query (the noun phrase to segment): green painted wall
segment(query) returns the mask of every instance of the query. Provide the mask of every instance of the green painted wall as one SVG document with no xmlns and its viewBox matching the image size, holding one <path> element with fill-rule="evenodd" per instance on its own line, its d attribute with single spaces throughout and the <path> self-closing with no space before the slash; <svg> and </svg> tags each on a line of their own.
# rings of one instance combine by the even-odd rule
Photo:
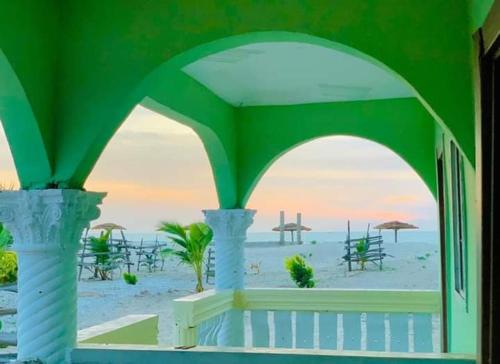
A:
<svg viewBox="0 0 500 364">
<path fill-rule="evenodd" d="M 443 153 L 445 178 L 445 193 L 446 201 L 445 205 L 446 239 L 446 264 L 448 307 L 448 319 L 449 323 L 448 330 L 450 346 L 450 351 L 472 353 L 476 352 L 478 308 L 478 254 L 479 244 L 477 240 L 476 187 L 476 174 L 470 163 L 464 159 L 463 173 L 464 177 L 465 205 L 466 245 L 465 298 L 455 291 L 453 235 L 451 169 L 451 143 L 451 139 L 439 130 L 436 134 L 437 155 Z"/>
</svg>

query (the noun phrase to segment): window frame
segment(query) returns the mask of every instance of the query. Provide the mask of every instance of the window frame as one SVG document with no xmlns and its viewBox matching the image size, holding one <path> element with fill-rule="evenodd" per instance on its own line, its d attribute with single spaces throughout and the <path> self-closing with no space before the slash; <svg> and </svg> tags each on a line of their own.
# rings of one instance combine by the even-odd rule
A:
<svg viewBox="0 0 500 364">
<path fill-rule="evenodd" d="M 457 146 L 451 140 L 450 144 L 451 164 L 451 193 L 452 215 L 452 233 L 453 251 L 454 273 L 454 286 L 455 292 L 459 294 L 462 298 L 466 299 L 467 283 L 467 240 L 466 217 L 465 191 L 464 186 L 463 156 Z"/>
</svg>

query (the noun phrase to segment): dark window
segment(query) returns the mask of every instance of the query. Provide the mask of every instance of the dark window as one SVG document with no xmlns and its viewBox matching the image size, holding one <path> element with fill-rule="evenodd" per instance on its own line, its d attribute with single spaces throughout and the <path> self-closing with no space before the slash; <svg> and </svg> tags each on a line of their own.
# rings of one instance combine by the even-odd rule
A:
<svg viewBox="0 0 500 364">
<path fill-rule="evenodd" d="M 456 146 L 452 141 L 451 146 L 451 159 L 452 207 L 452 215 L 453 219 L 452 224 L 453 228 L 452 237 L 453 235 L 454 277 L 455 289 L 461 296 L 465 298 L 465 259 L 466 245 L 465 218 L 463 176 L 463 162 L 461 154 Z"/>
</svg>

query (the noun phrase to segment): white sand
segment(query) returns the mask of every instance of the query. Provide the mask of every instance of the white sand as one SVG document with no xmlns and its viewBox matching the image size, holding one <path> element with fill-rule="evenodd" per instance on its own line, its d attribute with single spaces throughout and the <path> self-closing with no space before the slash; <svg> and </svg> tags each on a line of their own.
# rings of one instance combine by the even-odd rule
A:
<svg viewBox="0 0 500 364">
<path fill-rule="evenodd" d="M 439 248 L 436 244 L 422 243 L 385 243 L 386 252 L 394 257 L 385 258 L 383 272 L 374 265 L 368 263 L 366 271 L 347 272 L 347 265 L 342 263 L 341 257 L 344 253 L 343 244 L 337 243 L 324 243 L 278 247 L 257 247 L 247 248 L 245 252 L 247 271 L 246 283 L 248 287 L 295 287 L 283 266 L 284 257 L 296 254 L 304 254 L 315 270 L 316 286 L 320 288 L 412 289 L 439 289 Z M 129 314 L 151 313 L 160 314 L 160 344 L 172 344 L 172 300 L 192 293 L 195 285 L 194 275 L 188 266 L 178 265 L 174 257 L 166 261 L 164 272 L 147 273 L 143 267 L 138 274 L 139 281 L 136 286 L 127 285 L 119 277 L 112 281 L 103 281 L 81 280 L 78 287 L 78 310 L 79 328 L 84 328 Z M 15 294 L 0 291 L 0 307 L 15 307 Z M 6 332 L 15 330 L 15 317 L 3 317 Z M 260 274 L 256 274 L 254 270 L 250 270 L 250 264 L 260 262 Z"/>
</svg>

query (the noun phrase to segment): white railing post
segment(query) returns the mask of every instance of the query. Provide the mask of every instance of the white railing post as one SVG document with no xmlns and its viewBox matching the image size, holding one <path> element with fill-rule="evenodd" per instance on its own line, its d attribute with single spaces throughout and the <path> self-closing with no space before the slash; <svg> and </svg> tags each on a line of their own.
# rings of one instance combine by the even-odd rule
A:
<svg viewBox="0 0 500 364">
<path fill-rule="evenodd" d="M 67 363 L 69 350 L 76 344 L 77 324 L 77 286 L 76 273 L 77 265 L 76 256 L 82 231 L 90 221 L 100 216 L 98 206 L 106 194 L 69 190 L 52 189 L 54 190 L 6 191 L 0 193 L 0 219 L 12 233 L 14 240 L 14 248 L 18 257 L 18 315 L 17 319 L 18 353 L 18 361 L 24 361 L 38 359 L 45 363 Z"/>
<path fill-rule="evenodd" d="M 255 214 L 256 210 L 234 209 L 221 209 L 217 210 L 204 210 L 206 221 L 214 231 L 215 251 L 215 287 L 216 291 L 230 290 L 242 290 L 244 286 L 245 263 L 244 258 L 244 245 L 246 238 L 246 232 L 253 222 L 253 218 Z M 244 331 L 243 312 L 239 310 L 229 310 L 225 315 L 218 337 L 218 346 L 243 346 L 244 340 Z"/>
</svg>

